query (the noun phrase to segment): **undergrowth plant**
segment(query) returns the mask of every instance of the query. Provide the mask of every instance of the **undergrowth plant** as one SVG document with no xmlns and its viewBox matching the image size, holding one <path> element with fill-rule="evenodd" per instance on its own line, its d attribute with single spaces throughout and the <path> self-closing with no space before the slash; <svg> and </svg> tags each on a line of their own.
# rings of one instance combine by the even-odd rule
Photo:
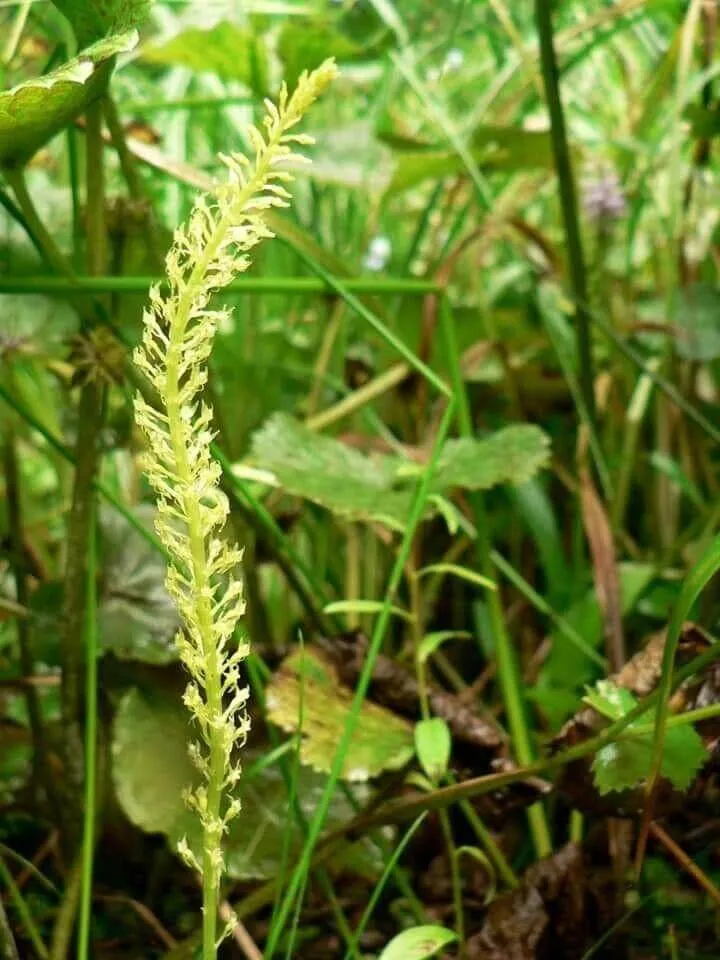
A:
<svg viewBox="0 0 720 960">
<path fill-rule="evenodd" d="M 169 556 L 167 586 L 178 607 L 185 628 L 176 636 L 181 659 L 190 676 L 183 699 L 201 735 L 189 747 L 190 757 L 200 773 L 200 785 L 186 791 L 186 801 L 199 818 L 203 835 L 201 856 L 196 856 L 185 839 L 178 846 L 184 860 L 201 874 L 203 889 L 203 960 L 216 956 L 218 891 L 224 868 L 222 842 L 229 821 L 240 812 L 240 800 L 233 794 L 241 773 L 236 754 L 248 738 L 249 720 L 246 710 L 249 691 L 240 678 L 240 667 L 248 652 L 248 644 L 231 642 L 244 609 L 243 588 L 236 574 L 243 553 L 221 536 L 229 511 L 227 499 L 219 487 L 221 468 L 211 455 L 212 409 L 201 399 L 215 330 L 227 311 L 209 309 L 211 295 L 249 267 L 249 251 L 272 234 L 266 223 L 266 211 L 288 205 L 290 195 L 284 185 L 293 179 L 286 162 L 303 160 L 294 147 L 310 144 L 313 138 L 293 130 L 309 107 L 335 76 L 335 63 L 330 59 L 312 73 L 303 73 L 291 97 L 283 86 L 277 106 L 267 100 L 263 131 L 251 125 L 248 136 L 256 154 L 252 160 L 238 153 L 222 157 L 230 176 L 210 197 L 198 196 L 186 225 L 177 230 L 165 263 L 168 292 L 154 285 L 144 317 L 143 339 L 135 354 L 135 362 L 157 391 L 160 403 L 155 407 L 138 394 L 135 400 L 135 417 L 148 442 L 143 464 L 158 501 L 157 532 Z"/>
</svg>

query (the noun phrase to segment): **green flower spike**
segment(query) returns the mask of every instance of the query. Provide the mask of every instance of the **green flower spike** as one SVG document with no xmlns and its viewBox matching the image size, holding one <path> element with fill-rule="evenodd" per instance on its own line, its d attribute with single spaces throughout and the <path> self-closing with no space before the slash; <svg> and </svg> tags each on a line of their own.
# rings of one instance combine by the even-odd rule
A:
<svg viewBox="0 0 720 960">
<path fill-rule="evenodd" d="M 239 154 L 221 157 L 230 175 L 210 196 L 198 196 L 186 225 L 177 230 L 165 264 L 169 291 L 165 296 L 156 285 L 150 292 L 150 303 L 144 314 L 144 334 L 134 356 L 137 367 L 147 376 L 159 395 L 160 405 L 154 408 L 138 394 L 135 400 L 135 417 L 148 442 L 143 464 L 158 501 L 157 532 L 170 557 L 166 585 L 177 604 L 185 628 L 176 637 L 181 657 L 190 677 L 183 699 L 197 726 L 200 738 L 189 746 L 190 755 L 201 774 L 199 786 L 188 790 L 186 800 L 199 817 L 203 832 L 203 855 L 197 859 L 183 840 L 179 849 L 186 862 L 203 876 L 203 960 L 215 957 L 218 891 L 223 869 L 222 839 L 229 821 L 239 813 L 240 803 L 233 793 L 241 772 L 236 750 L 245 744 L 250 724 L 246 710 L 249 690 L 241 683 L 240 668 L 249 651 L 247 644 L 233 645 L 232 637 L 245 608 L 241 581 L 235 577 L 243 553 L 221 536 L 230 507 L 219 485 L 221 471 L 209 450 L 213 437 L 211 408 L 201 400 L 215 331 L 228 311 L 208 309 L 209 297 L 250 266 L 249 251 L 264 239 L 273 237 L 264 219 L 269 209 L 288 206 L 290 195 L 285 186 L 293 179 L 286 162 L 306 160 L 293 149 L 313 142 L 309 136 L 292 130 L 337 73 L 331 59 L 309 75 L 303 73 L 291 97 L 283 86 L 277 105 L 268 101 L 263 131 L 251 125 L 248 138 L 255 152 L 253 160 Z"/>
</svg>

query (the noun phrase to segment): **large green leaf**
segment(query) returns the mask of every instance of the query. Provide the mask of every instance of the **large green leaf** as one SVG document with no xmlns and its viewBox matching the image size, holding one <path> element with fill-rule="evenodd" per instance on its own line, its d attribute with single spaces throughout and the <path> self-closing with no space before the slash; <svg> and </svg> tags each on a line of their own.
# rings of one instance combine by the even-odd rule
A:
<svg viewBox="0 0 720 960">
<path fill-rule="evenodd" d="M 173 850 L 181 838 L 186 837 L 190 847 L 199 855 L 202 845 L 197 818 L 185 805 L 181 792 L 197 780 L 197 772 L 187 753 L 188 738 L 195 735 L 180 699 L 156 692 L 142 692 L 134 688 L 124 695 L 115 718 L 112 742 L 112 778 L 117 799 L 126 816 L 137 826 L 146 831 L 165 834 Z M 300 852 L 302 839 L 288 817 L 288 799 L 286 786 L 279 769 L 270 765 L 252 777 L 242 780 L 237 790 L 244 806 L 240 816 L 232 821 L 223 845 L 228 875 L 235 879 L 266 878 L 276 876 L 285 855 L 292 856 Z M 297 800 L 305 815 L 310 817 L 323 791 L 326 778 L 305 767 L 298 770 Z M 330 823 L 338 825 L 348 820 L 354 813 L 349 801 L 339 792 L 333 800 L 329 816 Z M 353 850 L 352 867 L 364 871 L 374 865 L 363 846 Z M 245 766 L 262 757 L 262 750 L 245 750 Z M 285 830 L 289 830 L 289 848 L 285 850 Z"/>
<path fill-rule="evenodd" d="M 88 104 L 103 93 L 116 54 L 132 50 L 137 42 L 137 32 L 132 31 L 94 43 L 80 54 L 47 75 L 29 80 L 0 94 L 0 165 L 10 166 L 23 164 L 46 142 L 87 108 Z"/>
<path fill-rule="evenodd" d="M 68 20 L 72 26 L 79 45 L 83 47 L 114 34 L 122 33 L 139 26 L 149 13 L 152 0 L 52 0 L 53 4 Z"/>
<path fill-rule="evenodd" d="M 185 809 L 182 793 L 195 780 L 197 773 L 188 754 L 187 745 L 192 733 L 181 700 L 158 694 L 150 697 L 132 688 L 123 698 L 116 713 L 112 739 L 113 781 L 118 801 L 128 819 L 146 832 L 171 832 L 177 820 L 183 816 Z"/>
<path fill-rule="evenodd" d="M 415 463 L 390 456 L 369 457 L 332 438 L 317 434 L 285 414 L 279 413 L 272 416 L 253 437 L 251 458 L 255 465 L 272 473 L 286 492 L 315 502 L 337 514 L 359 520 L 375 520 L 395 529 L 403 529 L 408 517 L 417 473 L 421 468 Z M 517 425 L 505 428 L 484 439 L 465 438 L 449 441 L 442 452 L 432 484 L 432 494 L 441 495 L 456 489 L 486 489 L 501 483 L 524 483 L 548 462 L 549 454 L 548 438 L 539 428 L 529 425 Z"/>
<path fill-rule="evenodd" d="M 185 29 L 165 43 L 145 47 L 142 52 L 142 59 L 154 63 L 183 66 L 197 72 L 213 72 L 226 81 L 240 81 L 261 96 L 267 95 L 268 64 L 266 51 L 262 39 L 248 30 L 227 21 L 222 21 L 207 29 L 192 27 Z"/>
<path fill-rule="evenodd" d="M 341 738 L 351 711 L 353 691 L 340 684 L 332 668 L 319 651 L 306 648 L 289 655 L 266 688 L 268 719 L 287 731 L 301 733 L 302 739 L 300 754 L 302 761 L 316 770 L 327 774 L 331 770 L 337 745 Z M 343 778 L 353 781 L 366 781 L 389 769 L 398 769 L 414 755 L 413 728 L 406 720 L 375 704 L 366 701 L 362 706 L 357 726 L 344 761 Z"/>
</svg>

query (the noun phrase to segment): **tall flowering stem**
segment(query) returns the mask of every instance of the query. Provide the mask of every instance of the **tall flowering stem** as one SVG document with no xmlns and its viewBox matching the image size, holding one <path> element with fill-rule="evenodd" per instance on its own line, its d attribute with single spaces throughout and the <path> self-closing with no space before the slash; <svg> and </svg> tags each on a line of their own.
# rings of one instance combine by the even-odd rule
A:
<svg viewBox="0 0 720 960">
<path fill-rule="evenodd" d="M 211 456 L 212 410 L 202 399 L 215 330 L 228 311 L 209 309 L 210 296 L 250 266 L 249 251 L 272 234 L 264 221 L 268 209 L 287 206 L 290 196 L 285 186 L 293 178 L 285 162 L 303 160 L 293 149 L 312 142 L 310 137 L 292 130 L 337 72 L 330 60 L 312 73 L 301 76 L 291 97 L 283 86 L 277 105 L 268 101 L 263 130 L 250 126 L 249 139 L 255 152 L 253 160 L 240 154 L 221 157 L 230 175 L 210 196 L 198 196 L 186 225 L 177 230 L 165 263 L 169 292 L 164 296 L 158 287 L 151 288 L 142 340 L 134 355 L 135 363 L 156 389 L 161 402 L 157 408 L 147 403 L 139 393 L 135 399 L 135 417 L 148 442 L 143 464 L 158 501 L 157 532 L 170 557 L 166 584 L 180 611 L 184 627 L 177 637 L 179 652 L 190 678 L 183 698 L 200 734 L 189 746 L 190 755 L 200 774 L 199 785 L 186 791 L 186 801 L 198 816 L 203 832 L 202 854 L 198 858 L 183 839 L 179 849 L 186 862 L 201 873 L 203 885 L 203 960 L 216 957 L 218 889 L 224 869 L 222 843 L 229 821 L 239 813 L 241 803 L 233 793 L 241 773 L 236 751 L 245 743 L 250 725 L 247 713 L 248 688 L 241 683 L 240 668 L 248 653 L 248 644 L 231 642 L 245 607 L 241 581 L 235 576 L 243 553 L 222 536 L 230 506 L 219 486 L 221 469 Z"/>
</svg>

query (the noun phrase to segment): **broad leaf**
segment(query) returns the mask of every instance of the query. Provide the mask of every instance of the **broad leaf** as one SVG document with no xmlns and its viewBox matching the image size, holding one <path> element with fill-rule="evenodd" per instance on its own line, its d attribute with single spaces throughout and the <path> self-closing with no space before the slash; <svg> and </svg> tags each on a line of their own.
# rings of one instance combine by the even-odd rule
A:
<svg viewBox="0 0 720 960">
<path fill-rule="evenodd" d="M 138 41 L 136 31 L 130 32 L 97 42 L 85 50 L 78 56 L 45 76 L 32 79 L 0 94 L 0 167 L 24 164 L 37 150 L 87 108 L 88 104 L 103 94 L 115 54 L 132 50 Z"/>
<path fill-rule="evenodd" d="M 213 72 L 226 81 L 240 81 L 259 95 L 266 96 L 268 71 L 267 54 L 262 40 L 250 31 L 227 21 L 223 21 L 207 29 L 192 27 L 185 29 L 165 43 L 146 47 L 142 50 L 142 59 L 154 63 L 181 66 L 197 72 Z"/>
<path fill-rule="evenodd" d="M 266 693 L 268 719 L 289 732 L 300 732 L 302 739 L 300 755 L 303 762 L 321 772 L 330 772 L 337 746 L 347 723 L 353 698 L 353 691 L 340 684 L 332 667 L 318 650 L 307 648 L 291 654 L 272 678 Z M 366 701 L 361 708 L 358 724 L 344 761 L 342 778 L 352 781 L 367 781 L 390 769 L 399 769 L 413 756 L 413 730 L 408 722 L 382 707 Z"/>
<path fill-rule="evenodd" d="M 175 700 L 159 694 L 150 697 L 133 688 L 123 697 L 116 714 L 112 738 L 113 781 L 119 804 L 130 821 L 145 831 L 169 833 L 185 810 L 182 792 L 196 780 L 197 773 L 189 758 L 187 744 L 192 734 L 188 716 L 179 697 Z"/>
<path fill-rule="evenodd" d="M 287 415 L 278 412 L 252 437 L 251 458 L 255 465 L 274 474 L 279 484 L 289 493 L 313 501 L 339 515 L 358 520 L 373 520 L 402 531 L 408 518 L 417 474 L 424 468 L 412 462 L 389 456 L 368 457 L 335 439 L 317 434 Z M 458 488 L 483 490 L 505 482 L 522 483 L 547 463 L 549 452 L 547 436 L 538 428 L 528 424 L 506 427 L 487 438 L 478 440 L 471 438 L 448 441 L 442 453 L 432 483 L 431 495 L 440 495 Z M 427 505 L 428 514 L 437 509 L 437 503 Z"/>
<path fill-rule="evenodd" d="M 451 930 L 437 925 L 426 925 L 408 929 L 395 937 L 385 948 L 380 956 L 379 960 L 426 960 L 436 955 L 440 949 L 456 941 L 457 937 Z"/>
</svg>

